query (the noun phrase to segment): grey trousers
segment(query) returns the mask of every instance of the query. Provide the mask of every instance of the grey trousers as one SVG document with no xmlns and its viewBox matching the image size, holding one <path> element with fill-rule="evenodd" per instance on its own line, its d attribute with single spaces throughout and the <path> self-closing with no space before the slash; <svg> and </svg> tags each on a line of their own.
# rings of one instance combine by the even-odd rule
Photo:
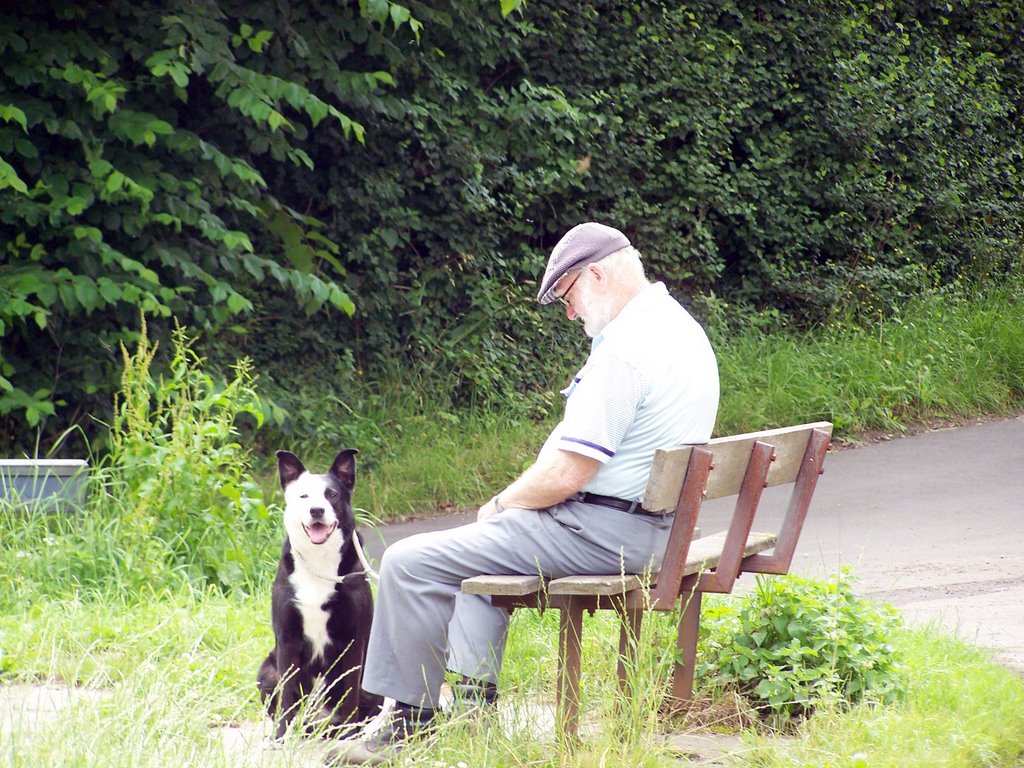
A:
<svg viewBox="0 0 1024 768">
<path fill-rule="evenodd" d="M 497 683 L 509 620 L 508 611 L 492 606 L 488 597 L 461 594 L 461 580 L 479 574 L 541 575 L 547 579 L 576 574 L 641 573 L 650 568 L 657 572 L 673 518 L 637 515 L 606 507 L 569 501 L 545 510 L 508 509 L 494 518 L 452 529 L 415 535 L 392 544 L 383 554 L 375 611 L 363 679 L 364 689 L 407 704 L 437 708 L 445 669 Z"/>
</svg>

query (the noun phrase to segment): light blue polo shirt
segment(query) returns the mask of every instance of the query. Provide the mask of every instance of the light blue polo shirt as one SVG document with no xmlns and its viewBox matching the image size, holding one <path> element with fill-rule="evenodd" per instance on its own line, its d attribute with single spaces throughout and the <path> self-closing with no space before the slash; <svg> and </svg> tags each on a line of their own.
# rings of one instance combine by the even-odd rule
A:
<svg viewBox="0 0 1024 768">
<path fill-rule="evenodd" d="M 654 283 L 631 300 L 593 341 L 587 362 L 563 393 L 566 397 L 564 418 L 548 438 L 542 451 L 559 448 L 599 460 L 601 465 L 582 490 L 629 500 L 641 500 L 656 449 L 675 445 L 703 443 L 711 437 L 720 396 L 717 361 L 704 330 L 670 294 L 662 283 Z"/>
</svg>

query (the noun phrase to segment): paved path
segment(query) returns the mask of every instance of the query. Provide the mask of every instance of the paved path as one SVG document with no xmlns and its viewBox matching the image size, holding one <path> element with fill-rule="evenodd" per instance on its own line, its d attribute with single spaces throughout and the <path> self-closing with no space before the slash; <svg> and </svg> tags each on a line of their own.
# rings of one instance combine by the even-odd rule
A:
<svg viewBox="0 0 1024 768">
<path fill-rule="evenodd" d="M 859 580 L 857 592 L 884 600 L 900 608 L 910 622 L 934 622 L 965 639 L 993 649 L 1001 661 L 1024 672 L 1024 417 L 934 431 L 834 452 L 828 458 L 798 548 L 793 570 L 804 575 L 825 576 L 849 565 Z M 376 560 L 386 543 L 418 531 L 448 527 L 469 521 L 468 515 L 386 526 L 367 536 L 369 554 Z M 712 501 L 703 508 L 700 525 L 708 532 L 725 526 L 732 508 Z M 780 518 L 786 499 L 767 491 L 761 519 L 766 525 Z"/>
</svg>

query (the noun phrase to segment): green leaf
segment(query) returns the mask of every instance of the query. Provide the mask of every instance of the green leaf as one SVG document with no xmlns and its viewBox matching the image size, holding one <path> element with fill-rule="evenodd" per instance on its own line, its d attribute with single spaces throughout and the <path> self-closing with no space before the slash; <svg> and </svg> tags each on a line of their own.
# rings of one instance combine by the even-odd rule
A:
<svg viewBox="0 0 1024 768">
<path fill-rule="evenodd" d="M 411 17 L 411 13 L 408 8 L 395 4 L 391 4 L 390 9 L 390 17 L 394 27 L 397 31 L 403 23 L 407 23 Z"/>
<path fill-rule="evenodd" d="M 284 126 L 291 126 L 290 122 L 279 112 L 275 110 L 272 110 L 267 119 L 269 127 L 273 130 L 277 130 Z"/>
<path fill-rule="evenodd" d="M 85 209 L 89 202 L 86 198 L 75 195 L 70 197 L 69 197 L 64 201 L 63 206 L 69 215 L 74 216 L 80 215 Z"/>
<path fill-rule="evenodd" d="M 224 233 L 222 240 L 225 246 L 232 250 L 240 248 L 251 253 L 254 249 L 251 241 L 249 237 L 246 233 L 239 231 L 228 231 Z"/>
<path fill-rule="evenodd" d="M 250 301 L 243 296 L 235 292 L 233 292 L 227 295 L 227 304 L 230 311 L 234 314 L 238 314 L 251 309 L 252 305 Z"/>
<path fill-rule="evenodd" d="M 123 188 L 125 181 L 125 175 L 117 171 L 113 171 L 107 178 L 105 184 L 105 188 L 108 192 L 113 193 L 119 191 Z"/>
<path fill-rule="evenodd" d="M 23 110 L 12 105 L 0 105 L 0 119 L 9 122 L 17 122 L 26 133 L 27 131 L 27 119 Z"/>
<path fill-rule="evenodd" d="M 101 158 L 97 158 L 89 161 L 89 169 L 91 174 L 98 179 L 105 178 L 113 168 L 113 165 L 108 161 Z"/>
<path fill-rule="evenodd" d="M 27 194 L 28 190 L 27 186 L 18 175 L 14 168 L 0 157 L 0 190 L 9 187 L 23 194 Z"/>
<path fill-rule="evenodd" d="M 330 110 L 327 104 L 315 97 L 311 97 L 305 101 L 305 109 L 311 120 L 314 127 L 318 125 L 324 119 L 330 114 Z"/>
<path fill-rule="evenodd" d="M 123 293 L 121 287 L 109 278 L 105 277 L 100 277 L 97 281 L 97 285 L 99 293 L 103 300 L 109 304 L 115 304 L 122 299 Z"/>
<path fill-rule="evenodd" d="M 104 239 L 102 233 L 97 227 L 81 226 L 75 226 L 73 229 L 73 234 L 76 240 L 81 240 L 86 239 L 98 244 Z"/>
<path fill-rule="evenodd" d="M 93 311 L 98 307 L 100 299 L 100 294 L 94 282 L 91 278 L 76 276 L 72 284 L 76 298 L 87 313 Z"/>
<path fill-rule="evenodd" d="M 39 156 L 39 152 L 35 144 L 30 140 L 22 138 L 15 139 L 15 147 L 19 154 L 23 157 L 31 159 L 35 158 Z"/>
<path fill-rule="evenodd" d="M 388 17 L 389 11 L 389 4 L 388 0 L 360 0 L 364 15 L 372 21 L 383 24 Z"/>
<path fill-rule="evenodd" d="M 273 36 L 273 32 L 268 30 L 261 30 L 248 39 L 247 42 L 248 47 L 255 53 L 262 53 Z"/>
</svg>

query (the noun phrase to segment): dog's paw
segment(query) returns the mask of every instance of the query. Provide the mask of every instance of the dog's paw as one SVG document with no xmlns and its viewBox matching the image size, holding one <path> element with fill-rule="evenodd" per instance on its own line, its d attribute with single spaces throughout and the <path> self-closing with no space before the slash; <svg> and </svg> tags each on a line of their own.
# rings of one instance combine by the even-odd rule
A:
<svg viewBox="0 0 1024 768">
<path fill-rule="evenodd" d="M 268 736 L 263 739 L 262 746 L 262 751 L 281 751 L 284 747 L 284 739 Z"/>
</svg>

